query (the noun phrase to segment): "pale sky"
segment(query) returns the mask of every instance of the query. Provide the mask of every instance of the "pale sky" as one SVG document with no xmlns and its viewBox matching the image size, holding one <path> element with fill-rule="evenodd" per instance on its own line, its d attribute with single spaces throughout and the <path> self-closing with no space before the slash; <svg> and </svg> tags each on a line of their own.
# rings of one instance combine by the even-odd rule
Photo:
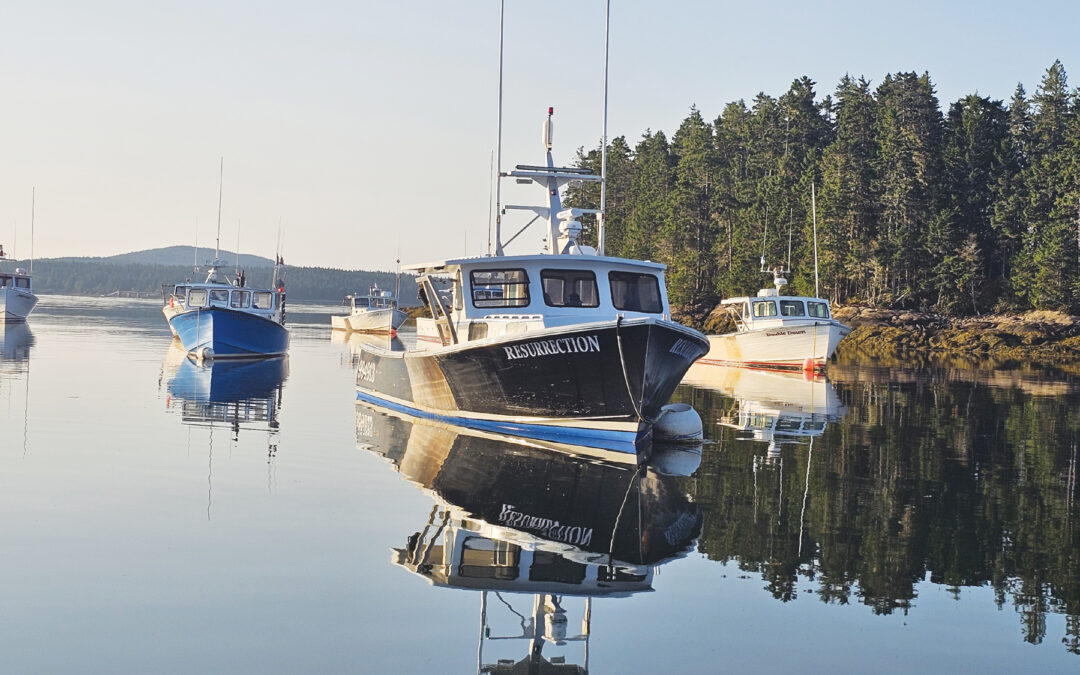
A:
<svg viewBox="0 0 1080 675">
<path fill-rule="evenodd" d="M 497 138 L 498 0 L 305 2 L 4 0 L 0 10 L 0 243 L 20 257 L 29 256 L 31 189 L 36 186 L 35 257 L 99 256 L 179 244 L 213 244 L 216 229 L 219 157 L 225 157 L 221 246 L 235 249 L 238 229 L 243 253 L 273 256 L 279 221 L 284 223 L 283 255 L 289 264 L 391 270 L 399 247 L 404 263 L 484 253 L 487 243 L 492 156 Z M 872 2 L 611 0 L 609 137 L 626 135 L 632 147 L 647 128 L 671 134 L 695 104 L 709 122 L 732 100 L 782 94 L 796 77 L 810 76 L 822 98 L 846 72 L 879 83 L 888 72 L 929 70 L 943 107 L 970 92 L 1007 100 L 1020 81 L 1031 94 L 1055 58 L 1080 85 L 1080 2 Z M 547 106 L 555 106 L 555 161 L 570 163 L 578 146 L 599 147 L 602 117 L 603 0 L 506 1 L 503 166 L 542 163 L 539 131 Z M 539 189 L 504 183 L 504 203 L 537 203 Z M 535 225 L 507 253 L 536 252 L 543 232 Z M 525 214 L 509 214 L 505 228 L 515 232 Z"/>
</svg>

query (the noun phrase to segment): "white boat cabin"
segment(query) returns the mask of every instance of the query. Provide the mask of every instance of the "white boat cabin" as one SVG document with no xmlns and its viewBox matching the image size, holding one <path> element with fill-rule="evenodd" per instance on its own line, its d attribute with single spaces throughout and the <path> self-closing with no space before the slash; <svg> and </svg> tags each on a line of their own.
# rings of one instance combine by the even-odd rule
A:
<svg viewBox="0 0 1080 675">
<path fill-rule="evenodd" d="M 16 288 L 28 291 L 32 291 L 32 283 L 30 275 L 23 268 L 18 268 L 12 273 L 0 273 L 0 288 Z"/>
<path fill-rule="evenodd" d="M 618 317 L 629 318 L 650 316 L 670 320 L 670 313 L 664 280 L 665 264 L 600 256 L 535 254 L 457 259 L 407 267 L 419 273 L 420 298 L 428 307 L 431 317 L 417 319 L 418 342 L 447 345 L 562 326 L 614 321 Z"/>
<path fill-rule="evenodd" d="M 788 326 L 810 323 L 830 322 L 832 320 L 829 302 L 821 298 L 780 295 L 777 289 L 761 289 L 756 297 L 738 297 L 725 299 L 720 303 L 727 308 L 735 320 L 738 332 L 773 329 Z"/>
<path fill-rule="evenodd" d="M 178 305 L 182 309 L 191 310 L 211 307 L 233 309 L 241 311 L 258 313 L 263 312 L 274 312 L 278 294 L 272 291 L 233 287 L 226 284 L 180 284 L 173 287 L 167 299 L 172 307 Z"/>
<path fill-rule="evenodd" d="M 368 295 L 348 295 L 345 299 L 353 312 L 360 310 L 397 309 L 397 300 L 392 292 L 388 290 L 382 290 L 376 284 L 369 289 Z"/>
</svg>

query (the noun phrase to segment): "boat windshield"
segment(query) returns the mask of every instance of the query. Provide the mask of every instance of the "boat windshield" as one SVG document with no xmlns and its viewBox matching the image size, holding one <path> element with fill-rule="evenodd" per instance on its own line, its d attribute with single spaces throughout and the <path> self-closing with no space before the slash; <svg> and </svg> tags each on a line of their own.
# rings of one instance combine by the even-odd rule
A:
<svg viewBox="0 0 1080 675">
<path fill-rule="evenodd" d="M 809 301 L 807 304 L 808 306 L 808 312 L 811 317 L 818 318 L 830 318 L 828 304 L 824 302 Z"/>
<path fill-rule="evenodd" d="M 478 308 L 511 307 L 524 307 L 530 304 L 528 275 L 524 269 L 495 269 L 471 271 L 470 276 L 473 305 Z"/>
<path fill-rule="evenodd" d="M 188 293 L 187 300 L 187 307 L 203 307 L 206 303 L 207 297 L 207 293 L 206 289 L 193 289 Z"/>
<path fill-rule="evenodd" d="M 805 316 L 805 311 L 803 301 L 799 300 L 779 300 L 781 315 L 794 317 L 799 316 Z"/>
<path fill-rule="evenodd" d="M 599 301 L 596 278 L 594 272 L 586 270 L 570 270 L 546 269 L 541 271 L 541 277 L 544 300 L 548 306 L 557 307 L 599 307 Z"/>
<path fill-rule="evenodd" d="M 756 318 L 773 317 L 777 316 L 777 312 L 776 303 L 771 300 L 766 301 L 755 301 L 752 303 L 753 311 L 753 316 Z"/>
<path fill-rule="evenodd" d="M 15 281 L 15 286 L 19 288 L 23 288 L 30 289 L 30 279 L 25 277 L 17 277 L 13 280 Z"/>
<path fill-rule="evenodd" d="M 659 282 L 655 275 L 627 272 L 611 271 L 609 275 L 613 306 L 618 310 L 648 313 L 659 313 L 663 312 Z"/>
<path fill-rule="evenodd" d="M 253 293 L 253 306 L 255 309 L 268 310 L 273 308 L 273 300 L 272 293 L 268 291 L 257 291 Z"/>
</svg>

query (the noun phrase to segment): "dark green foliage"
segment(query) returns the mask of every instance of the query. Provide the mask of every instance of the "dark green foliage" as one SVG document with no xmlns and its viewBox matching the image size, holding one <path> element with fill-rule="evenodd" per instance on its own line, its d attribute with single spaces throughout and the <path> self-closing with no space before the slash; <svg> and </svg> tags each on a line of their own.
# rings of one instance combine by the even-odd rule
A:
<svg viewBox="0 0 1080 675">
<path fill-rule="evenodd" d="M 34 287 L 37 292 L 99 295 L 135 293 L 157 295 L 163 283 L 170 284 L 193 279 L 201 281 L 206 273 L 193 274 L 192 266 L 94 262 L 65 259 L 41 259 L 34 263 Z M 288 295 L 291 300 L 339 303 L 350 293 L 366 293 L 373 283 L 390 290 L 395 289 L 395 275 L 390 272 L 351 271 L 323 268 L 286 266 L 283 270 Z M 257 267 L 245 270 L 247 285 L 253 287 L 268 287 L 272 279 L 272 267 Z M 402 304 L 407 306 L 417 304 L 415 279 L 411 275 L 401 274 L 400 296 Z"/>
<path fill-rule="evenodd" d="M 786 262 L 791 239 L 791 290 L 806 294 L 815 292 L 811 186 L 816 187 L 819 293 L 836 301 L 919 309 L 955 315 L 1046 309 L 1080 312 L 1080 101 L 1068 88 L 1064 66 L 1055 61 L 1030 99 L 1019 84 L 1009 104 L 973 94 L 960 98 L 943 114 L 928 73 L 891 73 L 874 89 L 867 80 L 843 76 L 833 95 L 818 102 L 812 80 L 799 77 L 779 99 L 760 92 L 751 103 L 731 102 L 710 126 L 694 107 L 671 137 L 648 130 L 632 150 L 621 136 L 609 145 L 606 253 L 613 255 L 658 260 L 668 265 L 669 296 L 675 306 L 700 308 L 726 296 L 751 294 L 770 281 L 760 270 L 762 254 L 769 268 Z M 567 204 L 595 208 L 600 203 L 597 186 L 569 190 Z M 579 154 L 579 164 L 600 171 L 599 149 Z M 595 230 L 587 222 L 586 236 L 595 242 Z"/>
</svg>

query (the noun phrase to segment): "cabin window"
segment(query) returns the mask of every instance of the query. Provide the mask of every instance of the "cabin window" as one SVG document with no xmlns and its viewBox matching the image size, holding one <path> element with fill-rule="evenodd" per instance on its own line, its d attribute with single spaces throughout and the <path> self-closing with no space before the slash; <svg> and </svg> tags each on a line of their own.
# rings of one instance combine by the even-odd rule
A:
<svg viewBox="0 0 1080 675">
<path fill-rule="evenodd" d="M 183 301 L 187 294 L 189 287 L 183 286 L 175 286 L 172 293 L 175 297 L 181 301 Z"/>
<path fill-rule="evenodd" d="M 205 306 L 207 298 L 207 291 L 204 289 L 192 289 L 188 294 L 187 301 L 187 305 L 189 308 L 194 307 L 200 307 Z"/>
<path fill-rule="evenodd" d="M 804 316 L 805 313 L 803 301 L 799 300 L 779 300 L 781 316 Z"/>
<path fill-rule="evenodd" d="M 502 269 L 498 270 L 477 270 L 470 273 L 473 305 L 478 308 L 511 307 L 524 307 L 530 304 L 528 276 L 524 269 Z"/>
<path fill-rule="evenodd" d="M 519 577 L 521 550 L 519 546 L 508 542 L 494 541 L 485 538 L 472 536 L 464 540 L 458 571 L 459 575 L 466 578 L 511 580 Z"/>
<path fill-rule="evenodd" d="M 273 308 L 273 300 L 272 293 L 268 291 L 257 291 L 253 293 L 253 306 L 255 309 L 268 310 Z"/>
<path fill-rule="evenodd" d="M 632 311 L 648 313 L 659 313 L 663 312 L 659 283 L 655 275 L 613 271 L 609 273 L 609 282 L 611 289 L 612 301 L 615 308 L 619 310 Z"/>
<path fill-rule="evenodd" d="M 15 277 L 15 286 L 19 288 L 23 288 L 28 289 L 30 288 L 30 278 L 25 278 Z"/>
<path fill-rule="evenodd" d="M 369 297 L 358 297 L 354 299 L 354 306 L 358 308 L 369 308 Z"/>
<path fill-rule="evenodd" d="M 753 316 L 756 318 L 773 317 L 777 316 L 776 302 L 769 300 L 771 301 L 756 301 L 752 303 L 753 311 Z"/>
<path fill-rule="evenodd" d="M 554 307 L 599 307 L 597 284 L 595 275 L 592 271 L 582 270 L 559 270 L 550 269 L 540 271 L 545 304 Z"/>
<path fill-rule="evenodd" d="M 9 277 L 0 277 L 0 287 L 4 287 L 10 285 L 11 278 Z"/>
<path fill-rule="evenodd" d="M 215 307 L 228 307 L 229 290 L 210 290 L 210 306 Z"/>
<path fill-rule="evenodd" d="M 231 296 L 230 307 L 238 309 L 249 308 L 251 300 L 251 291 L 232 291 Z"/>
<path fill-rule="evenodd" d="M 830 318 L 828 304 L 824 302 L 818 302 L 810 301 L 806 304 L 808 305 L 808 312 L 811 317 L 820 318 Z"/>
</svg>

